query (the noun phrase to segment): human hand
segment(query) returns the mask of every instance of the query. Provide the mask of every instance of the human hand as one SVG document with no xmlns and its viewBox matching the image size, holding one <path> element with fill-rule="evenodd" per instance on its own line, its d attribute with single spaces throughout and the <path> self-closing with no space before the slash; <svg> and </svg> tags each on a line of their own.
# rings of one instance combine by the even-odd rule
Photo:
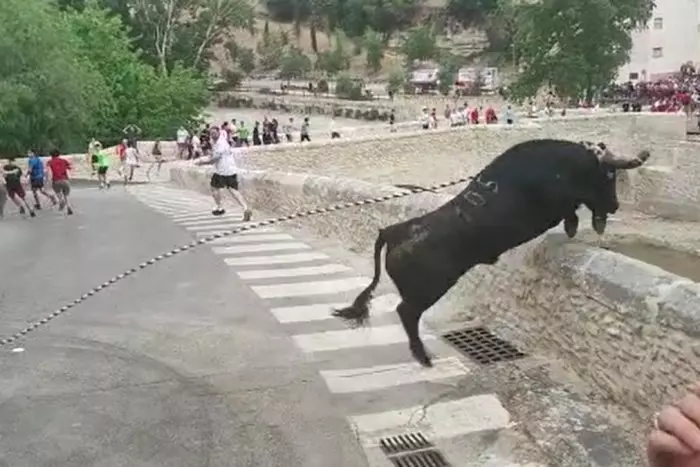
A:
<svg viewBox="0 0 700 467">
<path fill-rule="evenodd" d="M 654 429 L 648 437 L 647 452 L 650 467 L 700 467 L 700 382 L 695 384 L 693 390 L 677 403 L 666 407 L 658 414 Z"/>
</svg>

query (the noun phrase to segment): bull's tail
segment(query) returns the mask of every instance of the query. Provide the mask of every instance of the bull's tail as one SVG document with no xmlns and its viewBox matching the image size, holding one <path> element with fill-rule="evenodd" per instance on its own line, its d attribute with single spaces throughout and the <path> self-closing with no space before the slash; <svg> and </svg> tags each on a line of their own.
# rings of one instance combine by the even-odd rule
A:
<svg viewBox="0 0 700 467">
<path fill-rule="evenodd" d="M 374 276 L 371 282 L 356 298 L 350 306 L 340 309 L 335 309 L 332 314 L 334 317 L 338 317 L 344 320 L 351 321 L 357 326 L 365 324 L 369 317 L 369 302 L 379 282 L 381 274 L 381 252 L 386 242 L 381 230 L 375 243 L 374 252 Z"/>
</svg>

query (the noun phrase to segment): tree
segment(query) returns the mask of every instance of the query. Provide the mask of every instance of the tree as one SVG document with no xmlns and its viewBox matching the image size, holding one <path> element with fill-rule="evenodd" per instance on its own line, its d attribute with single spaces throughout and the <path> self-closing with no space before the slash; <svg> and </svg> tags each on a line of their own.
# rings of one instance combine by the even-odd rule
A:
<svg viewBox="0 0 700 467">
<path fill-rule="evenodd" d="M 223 42 L 226 32 L 231 28 L 245 28 L 252 31 L 254 24 L 254 10 L 248 0 L 132 0 L 133 14 L 130 15 L 130 24 L 134 24 L 141 35 L 139 43 L 144 50 L 149 53 L 163 74 L 167 74 L 177 61 L 183 62 L 186 66 L 206 70 L 210 54 L 213 47 Z"/>
<path fill-rule="evenodd" d="M 365 33 L 363 42 L 366 52 L 367 66 L 371 71 L 376 72 L 381 69 L 381 61 L 384 55 L 384 45 L 380 34 L 368 28 Z"/>
<path fill-rule="evenodd" d="M 343 44 L 345 40 L 345 35 L 340 31 L 338 31 L 335 38 L 335 42 L 333 50 L 319 53 L 317 56 L 316 65 L 315 65 L 318 70 L 322 70 L 332 75 L 349 68 L 350 64 L 350 58 L 346 52 Z"/>
<path fill-rule="evenodd" d="M 250 48 L 243 47 L 238 50 L 237 61 L 239 66 L 244 73 L 249 74 L 255 69 L 255 52 Z"/>
<path fill-rule="evenodd" d="M 401 47 L 402 52 L 406 57 L 407 61 L 411 62 L 415 60 L 426 60 L 435 57 L 437 51 L 436 36 L 430 25 L 425 25 L 411 28 L 408 32 L 404 41 Z"/>
<path fill-rule="evenodd" d="M 406 81 L 406 77 L 404 71 L 400 69 L 395 69 L 389 74 L 387 87 L 387 91 L 393 94 L 397 93 L 403 88 Z"/>
<path fill-rule="evenodd" d="M 207 82 L 195 75 L 192 69 L 186 69 L 178 65 L 174 66 L 168 75 L 158 74 L 154 68 L 141 61 L 138 53 L 134 51 L 126 30 L 117 16 L 109 16 L 106 10 L 99 9 L 94 2 L 89 2 L 82 12 L 67 12 L 63 18 L 78 39 L 81 54 L 102 76 L 108 88 L 105 95 L 110 97 L 110 113 L 105 112 L 97 122 L 99 134 L 105 140 L 119 136 L 125 123 L 134 123 L 149 135 L 157 137 L 169 136 L 179 125 L 190 123 L 193 117 L 199 114 L 208 102 Z"/>
<path fill-rule="evenodd" d="M 483 24 L 487 17 L 498 8 L 498 0 L 448 0 L 447 7 L 447 12 L 449 16 L 457 19 L 466 25 L 472 25 Z"/>
<path fill-rule="evenodd" d="M 439 65 L 438 78 L 439 82 L 438 89 L 444 95 L 448 95 L 449 91 L 451 90 L 460 67 L 460 63 L 454 55 L 450 54 L 445 54 L 440 60 Z"/>
<path fill-rule="evenodd" d="M 573 0 L 563 0 L 556 2 L 547 1 L 518 7 L 514 18 L 515 26 L 514 45 L 517 49 L 523 71 L 510 89 L 514 98 L 521 100 L 534 95 L 541 86 L 550 84 L 561 97 L 583 97 L 589 101 L 595 92 L 607 86 L 614 77 L 617 69 L 627 61 L 631 47 L 630 32 L 649 21 L 654 4 L 652 0 L 591 0 L 584 2 Z"/>
<path fill-rule="evenodd" d="M 305 74 L 309 72 L 311 68 L 311 61 L 301 50 L 295 47 L 290 47 L 281 60 L 280 73 L 280 78 L 290 81 L 289 80 L 302 78 Z"/>
<path fill-rule="evenodd" d="M 46 151 L 56 147 L 65 151 L 82 149 L 99 121 L 113 109 L 107 86 L 98 71 L 81 55 L 78 43 L 71 30 L 61 18 L 57 7 L 43 0 L 1 0 L 0 8 L 0 54 L 3 58 L 0 68 L 0 155 L 17 155 L 32 147 L 39 151 Z"/>
</svg>

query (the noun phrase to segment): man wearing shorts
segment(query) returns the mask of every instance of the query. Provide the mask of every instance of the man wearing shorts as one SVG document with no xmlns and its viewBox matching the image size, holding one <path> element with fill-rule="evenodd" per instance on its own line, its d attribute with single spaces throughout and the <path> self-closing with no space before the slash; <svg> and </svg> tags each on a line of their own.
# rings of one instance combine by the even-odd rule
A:
<svg viewBox="0 0 700 467">
<path fill-rule="evenodd" d="M 100 145 L 96 154 L 97 158 L 96 164 L 99 184 L 100 189 L 106 188 L 110 188 L 110 183 L 107 178 L 107 173 L 109 166 L 109 157 Z"/>
<path fill-rule="evenodd" d="M 4 218 L 4 209 L 7 199 L 7 192 L 5 182 L 5 175 L 4 170 L 2 166 L 0 166 L 0 219 Z"/>
<path fill-rule="evenodd" d="M 5 183 L 8 197 L 18 206 L 20 214 L 24 214 L 28 211 L 31 217 L 36 217 L 35 213 L 26 201 L 26 194 L 21 182 L 22 172 L 19 166 L 16 165 L 14 161 L 14 156 L 8 157 L 8 162 L 3 168 L 5 175 Z"/>
<path fill-rule="evenodd" d="M 36 210 L 40 210 L 41 206 L 38 195 L 40 193 L 51 201 L 52 205 L 56 205 L 57 203 L 56 198 L 52 195 L 46 192 L 44 185 L 45 174 L 43 163 L 38 155 L 31 149 L 28 153 L 28 173 L 30 185 L 35 202 L 34 207 Z"/>
<path fill-rule="evenodd" d="M 62 210 L 67 207 L 67 215 L 73 215 L 73 209 L 68 200 L 70 192 L 69 173 L 71 169 L 70 162 L 65 159 L 61 158 L 58 150 L 53 150 L 51 153 L 51 158 L 47 163 L 47 167 L 50 173 L 50 177 L 52 182 L 52 187 L 59 199 L 59 210 Z"/>
<path fill-rule="evenodd" d="M 199 159 L 195 160 L 195 165 L 210 164 L 214 163 L 214 172 L 211 178 L 210 184 L 214 201 L 216 205 L 211 214 L 218 216 L 225 214 L 225 210 L 222 206 L 222 197 L 221 192 L 224 188 L 229 192 L 244 210 L 243 222 L 247 222 L 251 219 L 252 213 L 246 201 L 238 190 L 237 169 L 233 150 L 228 141 L 227 132 L 212 128 L 212 141 L 216 140 L 211 157 L 207 159 Z"/>
</svg>

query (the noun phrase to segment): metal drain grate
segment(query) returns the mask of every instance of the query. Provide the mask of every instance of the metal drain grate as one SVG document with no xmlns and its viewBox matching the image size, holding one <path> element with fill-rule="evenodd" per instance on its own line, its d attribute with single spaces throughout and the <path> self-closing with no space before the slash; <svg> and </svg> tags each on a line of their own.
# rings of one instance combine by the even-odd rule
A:
<svg viewBox="0 0 700 467">
<path fill-rule="evenodd" d="M 450 467 L 450 465 L 438 450 L 433 449 L 431 450 L 421 451 L 402 455 L 391 458 L 390 459 L 395 467 Z"/>
<path fill-rule="evenodd" d="M 410 451 L 414 451 L 433 447 L 432 443 L 426 439 L 422 433 L 410 433 L 380 439 L 380 446 L 383 452 L 388 455 L 394 455 Z"/>
<path fill-rule="evenodd" d="M 468 357 L 483 365 L 500 362 L 509 361 L 522 358 L 526 355 L 520 351 L 511 344 L 495 335 L 483 327 L 462 329 L 449 332 L 442 337 Z"/>
</svg>

